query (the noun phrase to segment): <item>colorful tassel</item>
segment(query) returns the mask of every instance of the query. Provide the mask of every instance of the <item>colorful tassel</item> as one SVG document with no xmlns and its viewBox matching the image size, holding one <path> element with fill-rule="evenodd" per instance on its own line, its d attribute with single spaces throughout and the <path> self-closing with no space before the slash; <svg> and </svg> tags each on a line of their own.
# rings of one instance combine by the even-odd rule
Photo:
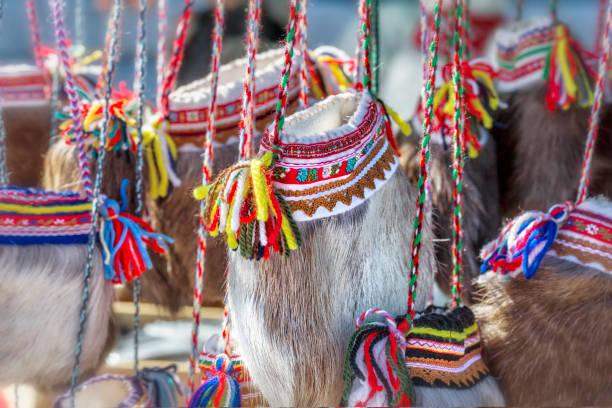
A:
<svg viewBox="0 0 612 408">
<path fill-rule="evenodd" d="M 340 406 L 410 406 L 410 400 L 413 396 L 413 389 L 409 371 L 405 363 L 406 341 L 404 333 L 398 328 L 395 320 L 387 313 L 379 309 L 370 309 L 361 315 L 356 324 L 357 331 L 351 337 L 344 364 L 343 379 L 345 387 Z"/>
<path fill-rule="evenodd" d="M 162 368 L 144 368 L 139 373 L 139 377 L 143 380 L 147 387 L 147 393 L 153 401 L 153 406 L 158 407 L 174 407 L 182 405 L 177 398 L 177 394 L 182 395 L 184 394 L 180 380 L 176 372 L 177 368 L 175 364 Z"/>
<path fill-rule="evenodd" d="M 240 388 L 238 382 L 233 376 L 234 369 L 232 360 L 225 354 L 218 355 L 213 364 L 214 370 L 214 374 L 205 381 L 195 392 L 188 405 L 189 408 L 212 407 L 240 407 Z"/>
<path fill-rule="evenodd" d="M 267 152 L 256 158 L 242 162 L 221 172 L 211 184 L 196 189 L 193 194 L 197 200 L 205 200 L 204 226 L 212 237 L 225 232 L 229 248 L 236 250 L 240 247 L 241 255 L 248 259 L 268 259 L 271 250 L 287 255 L 301 245 L 301 236 L 287 204 L 279 193 L 277 193 L 272 185 L 272 171 L 271 167 L 273 153 Z"/>
<path fill-rule="evenodd" d="M 481 257 L 484 261 L 481 269 L 481 273 L 491 270 L 504 276 L 515 277 L 522 271 L 526 279 L 533 277 L 537 270 L 544 256 L 555 240 L 558 229 L 567 219 L 574 208 L 574 203 L 567 202 L 560 205 L 555 205 L 546 213 L 535 211 L 528 211 L 511 221 L 502 231 L 498 238 L 484 247 L 481 253 Z"/>
<path fill-rule="evenodd" d="M 152 268 L 152 263 L 147 251 L 148 246 L 157 253 L 164 254 L 167 249 L 166 242 L 173 243 L 172 239 L 161 234 L 155 233 L 149 224 L 140 219 L 122 211 L 117 202 L 110 199 L 105 199 L 101 209 L 101 218 L 99 234 L 103 257 L 105 278 L 117 284 L 129 282 L 135 277 L 139 277 L 147 269 Z M 123 194 L 128 180 L 124 180 L 122 187 Z"/>
<path fill-rule="evenodd" d="M 547 58 L 544 70 L 544 78 L 548 84 L 545 100 L 548 110 L 553 113 L 557 108 L 567 111 L 575 102 L 581 107 L 591 106 L 593 102 L 593 91 L 591 83 L 592 79 L 595 75 L 592 69 L 587 65 L 583 63 L 583 54 L 587 53 L 570 36 L 567 28 L 559 23 L 556 28 L 556 40 Z"/>
</svg>

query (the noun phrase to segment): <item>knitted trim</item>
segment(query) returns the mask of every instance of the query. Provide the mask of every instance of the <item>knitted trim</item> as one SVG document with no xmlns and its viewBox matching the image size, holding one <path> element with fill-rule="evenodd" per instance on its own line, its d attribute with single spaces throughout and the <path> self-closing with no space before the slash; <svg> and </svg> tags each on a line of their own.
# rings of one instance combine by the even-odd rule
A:
<svg viewBox="0 0 612 408">
<path fill-rule="evenodd" d="M 92 378 L 82 383 L 76 387 L 75 392 L 85 390 L 89 387 L 93 386 L 98 383 L 106 381 L 119 381 L 123 387 L 127 394 L 127 398 L 116 407 L 119 408 L 132 408 L 136 407 L 141 408 L 146 408 L 153 407 L 153 402 L 147 392 L 146 388 L 138 378 L 114 374 L 106 374 L 101 376 Z M 57 397 L 53 406 L 55 408 L 65 408 L 70 399 L 70 393 L 69 391 Z"/>
<path fill-rule="evenodd" d="M 554 243 L 546 256 L 551 256 L 596 269 L 602 272 L 612 274 L 612 205 L 609 201 L 601 199 L 589 199 L 577 207 L 570 215 L 564 225 L 560 229 Z"/>
<path fill-rule="evenodd" d="M 522 89 L 543 79 L 543 74 L 547 57 L 556 39 L 555 25 L 551 17 L 547 16 L 543 18 L 515 22 L 497 32 L 495 36 L 498 71 L 498 91 L 503 92 L 510 92 Z"/>
<path fill-rule="evenodd" d="M 337 215 L 355 208 L 374 194 L 393 174 L 399 163 L 391 146 L 387 140 L 383 111 L 368 93 L 343 94 L 330 97 L 312 107 L 289 117 L 281 134 L 280 157 L 274 165 L 272 178 L 274 186 L 285 199 L 296 221 L 305 221 Z M 270 145 L 271 133 L 269 127 L 263 137 L 262 150 L 273 149 Z"/>
<path fill-rule="evenodd" d="M 459 307 L 442 313 L 429 311 L 414 320 L 414 325 L 410 330 L 407 337 L 406 362 L 410 370 L 411 377 L 415 385 L 460 388 L 468 388 L 474 385 L 487 376 L 489 372 L 482 358 L 482 348 L 478 326 L 471 310 L 466 307 Z"/>
<path fill-rule="evenodd" d="M 42 190 L 9 187 L 0 189 L 0 244 L 9 245 L 62 244 L 87 244 L 91 222 L 91 203 L 87 197 L 77 193 L 66 193 L 50 192 Z"/>
<path fill-rule="evenodd" d="M 50 81 L 48 75 L 37 66 L 25 64 L 20 64 L 16 65 L 0 66 L 0 106 L 27 106 L 48 104 L 50 99 L 51 87 Z"/>
<path fill-rule="evenodd" d="M 208 119 L 208 110 L 210 94 L 210 83 L 211 77 L 209 73 L 206 77 L 179 88 L 170 94 L 169 103 L 169 131 L 171 135 L 179 137 L 184 134 L 205 133 Z M 241 58 L 220 67 L 218 91 L 218 106 L 215 118 L 215 126 L 220 128 L 237 126 L 240 119 L 243 87 L 243 78 L 248 58 Z M 255 115 L 259 115 L 275 106 L 278 96 L 278 88 L 276 84 L 283 66 L 283 49 L 278 49 L 265 52 L 256 56 L 258 68 L 255 75 Z M 289 98 L 299 94 L 299 76 L 296 70 L 289 80 Z"/>
</svg>

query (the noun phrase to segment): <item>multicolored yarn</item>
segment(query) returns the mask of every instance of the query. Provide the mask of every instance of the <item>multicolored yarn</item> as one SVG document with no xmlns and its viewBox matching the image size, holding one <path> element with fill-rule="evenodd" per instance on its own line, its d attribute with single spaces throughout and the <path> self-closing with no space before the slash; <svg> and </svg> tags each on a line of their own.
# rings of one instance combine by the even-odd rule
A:
<svg viewBox="0 0 612 408">
<path fill-rule="evenodd" d="M 363 49 L 358 55 L 357 64 L 363 66 L 364 72 L 363 80 L 359 82 L 359 78 L 356 78 L 356 83 L 360 83 L 361 83 L 364 89 L 371 90 L 372 84 L 371 85 L 372 80 L 371 55 L 372 50 L 371 27 L 371 19 L 372 9 L 371 0 L 360 0 L 359 11 L 360 9 L 361 28 L 362 26 L 361 37 L 358 43 Z M 363 58 L 363 64 L 362 63 L 361 58 Z"/>
<path fill-rule="evenodd" d="M 273 130 L 273 137 L 274 145 L 278 145 L 281 130 L 284 124 L 284 119 L 287 102 L 287 91 L 291 70 L 295 45 L 297 41 L 296 31 L 299 21 L 300 10 L 303 6 L 304 0 L 291 0 L 289 21 L 287 29 L 287 36 L 284 59 L 284 66 L 281 75 L 281 80 L 278 87 L 278 92 L 279 98 L 276 109 Z"/>
<path fill-rule="evenodd" d="M 381 53 L 379 26 L 379 21 L 380 17 L 379 12 L 379 0 L 372 0 L 371 17 L 371 24 L 372 48 L 371 52 L 374 68 L 372 71 L 372 86 L 374 94 L 378 94 L 379 88 L 380 55 Z"/>
<path fill-rule="evenodd" d="M 207 131 L 207 136 L 204 142 L 203 164 L 202 169 L 203 185 L 209 184 L 212 175 L 213 153 L 212 149 L 215 132 L 215 118 L 219 72 L 224 24 L 224 0 L 217 0 L 215 10 L 215 25 L 213 33 L 213 40 L 211 64 L 211 95 Z M 198 352 L 198 336 L 203 287 L 204 263 L 206 248 L 206 243 L 204 227 L 205 202 L 200 203 L 200 226 L 198 230 L 198 243 L 197 262 L 194 287 L 192 337 L 192 345 L 189 364 L 189 388 L 192 394 L 195 390 L 196 363 Z M 207 393 L 199 394 L 195 393 L 191 401 L 198 401 Z"/>
<path fill-rule="evenodd" d="M 162 98 L 164 78 L 165 63 L 166 45 L 167 21 L 167 5 L 166 0 L 157 0 L 157 45 L 156 52 L 157 50 L 156 59 L 156 106 L 159 110 L 162 105 Z"/>
<path fill-rule="evenodd" d="M 93 195 L 91 177 L 89 171 L 86 154 L 85 139 L 80 113 L 79 99 L 77 94 L 68 51 L 68 38 L 65 33 L 61 0 L 50 0 L 54 20 L 55 30 L 60 58 L 65 76 L 64 80 L 66 93 L 68 98 L 74 125 L 74 132 L 76 137 L 78 161 L 84 190 L 87 196 L 91 197 Z"/>
<path fill-rule="evenodd" d="M 600 58 L 598 75 L 595 87 L 594 103 L 593 103 L 590 117 L 585 150 L 578 193 L 576 202 L 579 204 L 586 198 L 588 188 L 593 151 L 594 151 L 600 117 L 600 111 L 604 90 L 604 82 L 609 61 L 610 45 L 609 34 L 612 17 L 612 0 L 608 4 L 606 23 L 601 49 L 603 50 Z"/>
<path fill-rule="evenodd" d="M 39 23 L 34 2 L 33 0 L 26 0 L 26 10 L 28 18 L 30 29 L 31 37 L 33 48 L 33 52 L 36 64 L 43 71 L 45 68 L 41 54 L 40 55 L 41 45 Z"/>
<path fill-rule="evenodd" d="M 180 379 L 176 373 L 177 367 L 175 363 L 164 368 L 143 368 L 140 372 L 140 377 L 147 387 L 147 392 L 153 402 L 153 407 L 176 407 L 181 405 L 176 394 L 182 395 L 184 394 Z"/>
<path fill-rule="evenodd" d="M 192 397 L 188 405 L 189 408 L 212 407 L 218 407 L 222 406 L 229 407 L 236 407 L 240 406 L 240 387 L 237 381 L 232 375 L 234 371 L 233 362 L 227 355 L 223 354 L 216 357 L 213 364 L 214 372 L 198 389 Z"/>
<path fill-rule="evenodd" d="M 406 362 L 413 384 L 417 386 L 436 387 L 462 389 L 469 388 L 483 379 L 490 373 L 482 357 L 482 343 L 480 337 L 478 325 L 472 312 L 469 308 L 464 306 L 442 311 L 430 309 L 415 319 L 406 336 Z"/>
<path fill-rule="evenodd" d="M 462 278 L 461 276 L 462 266 L 462 198 L 463 176 L 464 134 L 464 124 L 465 120 L 464 105 L 464 93 L 462 76 L 463 56 L 463 40 L 464 34 L 462 21 L 464 16 L 463 6 L 461 0 L 456 0 L 455 4 L 456 8 L 454 18 L 456 33 L 454 37 L 454 60 L 453 64 L 454 100 L 454 130 L 453 134 L 454 138 L 453 176 L 455 183 L 455 187 L 453 193 L 454 202 L 453 221 L 452 253 L 453 267 L 453 276 L 452 297 L 454 306 L 461 306 L 461 300 Z"/>
<path fill-rule="evenodd" d="M 412 254 L 407 312 L 410 324 L 413 321 L 415 312 L 414 307 L 414 301 L 416 290 L 417 279 L 419 268 L 419 254 L 423 222 L 423 212 L 425 197 L 425 185 L 427 178 L 427 163 L 429 160 L 429 141 L 432 131 L 432 122 L 434 117 L 433 102 L 436 85 L 436 72 L 438 56 L 439 28 L 440 28 L 442 0 L 437 0 L 434 7 L 435 23 L 432 31 L 433 36 L 430 48 L 431 57 L 430 58 L 428 74 L 428 81 L 426 89 L 426 102 L 425 119 L 423 125 L 423 138 L 421 151 L 420 170 L 420 174 L 417 186 L 419 190 L 416 205 L 416 215 L 413 227 Z"/>
<path fill-rule="evenodd" d="M 161 100 L 161 108 L 166 115 L 169 111 L 168 106 L 168 98 L 176 80 L 183 58 L 187 31 L 193 7 L 194 0 L 185 0 L 183 11 L 177 27 L 177 33 L 176 38 L 173 44 L 172 56 L 171 56 L 162 87 Z"/>
<path fill-rule="evenodd" d="M 404 334 L 398 327 L 396 320 L 387 313 L 379 309 L 370 309 L 362 314 L 356 322 L 356 331 L 351 337 L 344 363 L 343 378 L 345 387 L 340 406 L 410 406 L 410 401 L 414 393 L 409 371 L 405 362 L 406 340 Z"/>
<path fill-rule="evenodd" d="M 550 52 L 544 68 L 544 79 L 548 81 L 548 87 L 545 100 L 549 111 L 554 112 L 558 107 L 566 111 L 575 102 L 581 107 L 591 106 L 593 102 L 593 92 L 591 86 L 591 78 L 594 74 L 589 66 L 582 62 L 579 43 L 572 39 L 566 26 L 560 24 L 555 27 L 557 36 L 556 41 Z"/>
<path fill-rule="evenodd" d="M 481 273 L 491 270 L 505 276 L 514 277 L 522 272 L 528 280 L 533 277 L 546 253 L 552 245 L 557 235 L 558 230 L 565 222 L 574 208 L 574 203 L 567 202 L 560 205 L 555 205 L 546 213 L 535 211 L 528 211 L 522 214 L 507 224 L 499 235 L 497 239 L 486 245 L 482 250 L 480 256 L 484 261 L 481 269 Z"/>
<path fill-rule="evenodd" d="M 240 160 L 248 159 L 252 153 L 252 145 L 255 122 L 254 115 L 255 81 L 255 64 L 258 45 L 260 18 L 260 0 L 249 0 L 247 36 L 247 65 L 244 84 L 244 92 L 242 102 L 240 129 L 241 132 L 239 142 Z"/>
<path fill-rule="evenodd" d="M 299 55 L 300 61 L 299 67 L 300 85 L 299 99 L 300 103 L 300 108 L 304 109 L 308 107 L 309 83 L 309 75 L 307 62 L 308 58 L 308 44 L 307 21 L 307 16 L 308 0 L 303 0 L 303 4 L 300 10 L 299 17 L 297 39 L 298 47 L 300 51 Z"/>
</svg>

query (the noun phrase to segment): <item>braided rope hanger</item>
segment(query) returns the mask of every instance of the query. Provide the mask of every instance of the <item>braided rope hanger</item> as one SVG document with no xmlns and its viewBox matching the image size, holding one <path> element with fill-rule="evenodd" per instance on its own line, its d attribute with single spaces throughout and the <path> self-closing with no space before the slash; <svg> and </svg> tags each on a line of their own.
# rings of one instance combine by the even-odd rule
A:
<svg viewBox="0 0 612 408">
<path fill-rule="evenodd" d="M 224 0 L 216 0 L 215 15 L 215 24 L 213 32 L 211 67 L 211 95 L 206 138 L 204 144 L 202 175 L 204 185 L 208 184 L 212 178 L 213 152 L 213 143 L 215 135 L 215 122 L 217 102 L 217 93 L 224 24 Z M 196 387 L 195 381 L 196 371 L 195 367 L 198 354 L 198 336 L 203 287 L 204 263 L 206 251 L 206 240 L 204 226 L 205 201 L 200 202 L 200 224 L 198 232 L 197 264 L 195 278 L 193 306 L 192 343 L 189 365 L 189 389 L 192 395 Z"/>
<path fill-rule="evenodd" d="M 6 187 L 9 183 L 8 171 L 6 161 L 6 144 L 5 146 L 6 132 L 3 117 L 2 101 L 0 99 L 0 187 Z M 0 0 L 0 19 L 4 18 L 3 17 L 3 0 Z"/>
<path fill-rule="evenodd" d="M 147 5 L 147 0 L 139 0 L 137 44 L 136 51 L 135 73 L 134 88 L 137 94 L 137 112 L 136 125 L 138 138 L 137 145 L 136 178 L 136 208 L 135 215 L 141 218 L 143 211 L 143 176 L 144 158 L 143 135 L 142 131 L 143 121 L 144 96 L 146 83 L 145 79 L 146 71 L 146 30 L 145 17 Z M 141 280 L 139 276 L 134 279 L 133 293 L 134 311 L 134 375 L 137 376 L 139 371 L 139 331 L 140 327 L 139 316 L 139 307 L 141 284 Z"/>
<path fill-rule="evenodd" d="M 602 52 L 600 58 L 598 76 L 595 88 L 594 101 L 591 109 L 585 151 L 583 157 L 583 161 L 580 182 L 577 197 L 576 204 L 582 203 L 588 194 L 588 187 L 590 176 L 593 152 L 594 152 L 600 118 L 600 113 L 604 90 L 604 83 L 609 62 L 610 44 L 610 28 L 612 17 L 612 0 L 609 0 L 608 5 L 606 23 L 601 46 Z"/>
<path fill-rule="evenodd" d="M 164 78 L 165 59 L 166 49 L 167 18 L 167 5 L 166 0 L 157 0 L 157 39 L 156 74 L 156 105 L 159 110 L 162 105 L 162 98 Z"/>
<path fill-rule="evenodd" d="M 430 50 L 431 56 L 429 61 L 428 78 L 427 85 L 425 89 L 426 99 L 425 119 L 423 123 L 423 137 L 421 150 L 420 169 L 420 173 L 417 185 L 419 191 L 416 203 L 416 215 L 413 227 L 412 253 L 407 312 L 408 323 L 412 325 L 415 313 L 414 306 L 414 300 L 416 292 L 418 272 L 419 272 L 419 253 L 422 235 L 423 217 L 425 197 L 425 184 L 428 176 L 427 167 L 427 163 L 429 160 L 429 143 L 432 131 L 432 125 L 434 113 L 433 108 L 433 98 L 435 91 L 436 72 L 438 59 L 438 52 L 439 32 L 441 17 L 442 0 L 436 0 L 434 8 L 435 21 L 434 23 L 432 40 L 430 46 Z"/>
</svg>

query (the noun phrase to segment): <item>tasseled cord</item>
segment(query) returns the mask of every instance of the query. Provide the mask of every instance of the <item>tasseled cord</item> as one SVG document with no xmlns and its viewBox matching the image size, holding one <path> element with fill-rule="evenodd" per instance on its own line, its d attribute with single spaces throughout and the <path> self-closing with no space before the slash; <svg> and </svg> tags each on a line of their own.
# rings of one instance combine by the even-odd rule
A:
<svg viewBox="0 0 612 408">
<path fill-rule="evenodd" d="M 575 101 L 581 107 L 591 106 L 593 102 L 593 91 L 591 81 L 595 74 L 583 61 L 583 54 L 587 52 L 581 49 L 580 45 L 571 38 L 567 28 L 559 23 L 556 28 L 556 39 L 547 58 L 544 70 L 544 78 L 549 83 L 545 99 L 548 110 L 553 113 L 557 108 L 568 110 Z"/>
<path fill-rule="evenodd" d="M 240 388 L 236 379 L 232 376 L 233 372 L 233 363 L 227 355 L 221 354 L 216 357 L 213 366 L 215 372 L 196 390 L 189 403 L 188 408 L 213 407 L 240 407 Z"/>
<path fill-rule="evenodd" d="M 212 237 L 224 232 L 230 249 L 235 250 L 239 248 L 242 256 L 248 259 L 268 259 L 272 250 L 287 256 L 301 245 L 301 237 L 297 225 L 285 200 L 272 186 L 272 173 L 273 153 L 267 152 L 249 161 L 243 161 L 221 172 L 211 184 L 196 188 L 193 194 L 197 200 L 205 200 L 206 206 L 204 220 L 204 227 Z"/>
<path fill-rule="evenodd" d="M 102 247 L 105 278 L 115 283 L 124 283 L 142 275 L 145 270 L 152 268 L 152 263 L 146 248 L 148 247 L 163 255 L 167 249 L 166 242 L 173 243 L 173 239 L 153 231 L 150 225 L 138 218 L 124 211 L 124 207 L 120 207 L 116 201 L 107 198 L 103 200 L 99 234 L 100 242 Z M 125 203 L 125 189 L 127 185 L 127 179 L 122 182 L 122 195 Z"/>
<path fill-rule="evenodd" d="M 484 261 L 481 269 L 481 273 L 492 270 L 503 276 L 513 277 L 522 272 L 527 280 L 534 276 L 544 256 L 555 240 L 559 226 L 563 225 L 574 208 L 574 203 L 567 202 L 560 205 L 555 205 L 546 213 L 535 211 L 528 211 L 511 221 L 503 230 L 497 239 L 484 247 L 481 253 L 481 257 Z"/>
<path fill-rule="evenodd" d="M 406 347 L 406 341 L 404 333 L 399 329 L 395 320 L 387 313 L 379 309 L 370 309 L 361 315 L 356 324 L 357 331 L 353 335 L 350 340 L 344 364 L 343 377 L 345 387 L 340 406 L 410 406 L 410 400 L 413 396 L 413 388 L 405 357 Z"/>
</svg>

